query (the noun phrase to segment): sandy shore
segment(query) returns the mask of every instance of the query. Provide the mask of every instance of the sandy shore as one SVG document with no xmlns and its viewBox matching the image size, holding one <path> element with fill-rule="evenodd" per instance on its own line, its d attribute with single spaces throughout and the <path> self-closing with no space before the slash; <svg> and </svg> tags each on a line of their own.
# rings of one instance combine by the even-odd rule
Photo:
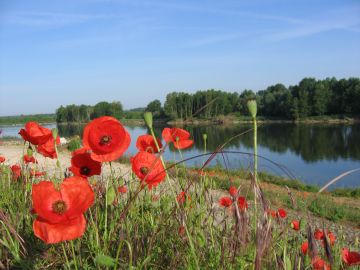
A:
<svg viewBox="0 0 360 270">
<path fill-rule="evenodd" d="M 2 143 L 0 146 L 0 154 L 6 158 L 5 164 L 11 165 L 16 164 L 21 164 L 21 159 L 25 151 L 26 154 L 26 148 L 24 149 L 22 144 L 12 143 Z M 34 157 L 36 158 L 38 162 L 37 166 L 39 171 L 46 171 L 50 177 L 52 175 L 57 172 L 56 161 L 58 160 L 54 159 L 46 158 L 39 154 L 34 153 Z M 60 151 L 59 155 L 59 159 L 62 168 L 67 168 L 71 166 L 71 152 L 65 149 Z M 116 175 L 127 175 L 131 170 L 130 164 L 122 164 L 117 162 L 112 164 L 114 170 Z M 108 164 L 103 164 L 102 169 L 102 176 L 106 176 L 110 174 L 110 168 Z"/>
</svg>

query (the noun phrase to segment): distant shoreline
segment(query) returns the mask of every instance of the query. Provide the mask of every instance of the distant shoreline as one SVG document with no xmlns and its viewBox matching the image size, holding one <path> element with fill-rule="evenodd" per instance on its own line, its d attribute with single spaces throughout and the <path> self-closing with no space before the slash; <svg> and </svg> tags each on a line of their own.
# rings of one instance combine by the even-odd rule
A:
<svg viewBox="0 0 360 270">
<path fill-rule="evenodd" d="M 220 125 L 226 126 L 229 125 L 244 124 L 248 124 L 252 123 L 252 120 L 227 120 L 223 121 L 216 119 L 204 119 L 206 120 L 198 119 L 194 119 L 192 120 L 172 120 L 168 121 L 164 120 L 158 120 L 153 123 L 156 127 L 157 125 L 161 126 L 165 125 L 176 126 L 197 126 Z M 257 123 L 260 124 L 318 124 L 355 124 L 360 123 L 360 119 L 354 118 L 348 119 L 339 119 L 317 120 L 313 119 L 291 120 L 272 120 L 268 119 L 264 120 L 258 120 Z M 145 124 L 143 119 L 122 119 L 118 120 L 124 125 L 139 126 L 144 126 Z M 54 124 L 59 125 L 84 125 L 88 123 L 80 122 L 68 122 L 64 123 L 50 122 L 38 122 L 39 124 L 44 125 L 50 125 Z M 24 123 L 0 123 L 0 127 L 8 127 L 25 126 L 26 122 Z"/>
</svg>

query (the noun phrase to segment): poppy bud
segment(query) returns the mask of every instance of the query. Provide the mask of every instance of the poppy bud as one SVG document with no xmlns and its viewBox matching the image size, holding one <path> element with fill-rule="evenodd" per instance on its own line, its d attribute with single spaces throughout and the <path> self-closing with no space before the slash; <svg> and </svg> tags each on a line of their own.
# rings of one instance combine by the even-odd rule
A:
<svg viewBox="0 0 360 270">
<path fill-rule="evenodd" d="M 153 117 L 152 112 L 145 112 L 144 114 L 144 118 L 145 122 L 149 129 L 152 129 L 153 123 Z"/>
<path fill-rule="evenodd" d="M 248 100 L 247 105 L 249 111 L 251 116 L 253 117 L 251 118 L 256 118 L 257 112 L 257 104 L 255 99 L 251 99 L 253 100 Z"/>
<path fill-rule="evenodd" d="M 207 139 L 207 134 L 205 132 L 204 134 L 202 134 L 203 139 L 206 143 Z"/>
<path fill-rule="evenodd" d="M 53 128 L 52 131 L 52 135 L 54 139 L 55 140 L 56 140 L 58 135 L 58 131 L 57 128 Z"/>
<path fill-rule="evenodd" d="M 28 157 L 32 157 L 33 155 L 33 151 L 30 145 L 27 150 L 27 155 Z"/>
</svg>

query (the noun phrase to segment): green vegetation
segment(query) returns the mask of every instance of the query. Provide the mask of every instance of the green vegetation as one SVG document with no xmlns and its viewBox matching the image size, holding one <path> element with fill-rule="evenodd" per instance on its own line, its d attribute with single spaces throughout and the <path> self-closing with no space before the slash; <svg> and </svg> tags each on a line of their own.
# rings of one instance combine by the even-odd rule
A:
<svg viewBox="0 0 360 270">
<path fill-rule="evenodd" d="M 34 115 L 27 115 L 7 116 L 1 116 L 0 119 L 0 125 L 5 125 L 24 124 L 30 121 L 35 121 L 39 123 L 51 123 L 55 122 L 55 115 L 53 114 L 36 114 Z"/>
<path fill-rule="evenodd" d="M 82 143 L 80 137 L 78 136 L 74 136 L 76 137 L 71 138 L 69 143 L 68 144 L 67 149 L 72 152 L 80 148 L 81 148 Z"/>
<path fill-rule="evenodd" d="M 123 115 L 123 110 L 121 102 L 115 102 L 110 103 L 105 101 L 97 103 L 95 106 L 83 105 L 76 105 L 72 104 L 65 107 L 61 106 L 56 111 L 56 123 L 74 123 L 76 122 L 81 123 L 86 123 L 95 118 L 106 115 L 116 117 L 114 118 L 120 119 Z"/>
<path fill-rule="evenodd" d="M 190 94 L 182 92 L 173 92 L 168 94 L 164 106 L 165 115 L 173 119 L 188 119 L 194 116 L 202 118 L 207 118 L 234 113 L 238 115 L 247 115 L 246 101 L 252 98 L 256 98 L 258 105 L 258 112 L 259 116 L 286 119 L 301 119 L 316 116 L 339 115 L 360 115 L 360 78 L 353 78 L 337 80 L 334 78 L 328 78 L 324 80 L 318 80 L 311 78 L 304 78 L 298 85 L 287 87 L 281 84 L 270 86 L 263 90 L 259 91 L 255 94 L 252 90 L 244 90 L 241 94 L 224 92 L 219 90 L 198 91 L 194 94 Z"/>
<path fill-rule="evenodd" d="M 56 122 L 61 123 L 71 123 L 75 122 L 86 123 L 92 119 L 105 115 L 112 116 L 118 119 L 142 119 L 142 112 L 147 111 L 152 112 L 155 119 L 175 120 L 212 119 L 218 118 L 219 122 L 225 122 L 229 119 L 224 116 L 234 116 L 231 120 L 252 121 L 247 115 L 246 101 L 250 99 L 256 99 L 258 106 L 258 120 L 295 120 L 326 121 L 334 119 L 351 119 L 360 115 L 360 78 L 341 79 L 329 78 L 322 80 L 317 80 L 313 78 L 305 78 L 297 85 L 287 87 L 282 84 L 275 84 L 257 92 L 246 89 L 240 93 L 236 92 L 231 93 L 213 89 L 204 91 L 198 91 L 193 94 L 182 92 L 172 92 L 167 95 L 163 108 L 159 99 L 152 100 L 145 108 L 138 108 L 124 112 L 120 102 L 99 102 L 95 106 L 83 105 L 74 105 L 62 106 L 56 110 Z"/>
</svg>

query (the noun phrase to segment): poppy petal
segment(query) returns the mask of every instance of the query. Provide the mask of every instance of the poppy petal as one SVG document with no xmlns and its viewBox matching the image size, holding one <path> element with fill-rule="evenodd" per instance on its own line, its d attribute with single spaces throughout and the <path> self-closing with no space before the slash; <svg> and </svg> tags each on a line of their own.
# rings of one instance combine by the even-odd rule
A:
<svg viewBox="0 0 360 270">
<path fill-rule="evenodd" d="M 82 214 L 81 215 L 71 220 L 66 221 L 60 223 L 52 224 L 40 218 L 36 219 L 33 224 L 33 230 L 35 235 L 43 241 L 48 244 L 52 244 L 68 240 L 72 240 L 80 237 L 84 234 L 86 227 L 86 220 Z"/>
<path fill-rule="evenodd" d="M 37 184 L 33 184 L 32 189 L 32 197 L 33 207 L 36 213 L 42 218 L 52 223 L 58 223 L 66 220 L 66 216 L 53 212 L 53 206 L 54 202 L 62 200 L 60 191 L 56 190 L 53 183 L 49 181 L 42 181 Z"/>
<path fill-rule="evenodd" d="M 69 219 L 72 219 L 79 215 L 83 213 L 93 204 L 94 200 L 94 193 L 89 184 L 87 180 L 81 177 L 76 176 L 65 179 L 61 186 L 61 196 L 64 201 L 68 207 L 67 211 L 63 214 Z"/>
<path fill-rule="evenodd" d="M 188 148 L 193 145 L 194 141 L 192 140 L 182 140 L 174 142 L 174 147 L 177 149 L 183 149 Z"/>
</svg>

